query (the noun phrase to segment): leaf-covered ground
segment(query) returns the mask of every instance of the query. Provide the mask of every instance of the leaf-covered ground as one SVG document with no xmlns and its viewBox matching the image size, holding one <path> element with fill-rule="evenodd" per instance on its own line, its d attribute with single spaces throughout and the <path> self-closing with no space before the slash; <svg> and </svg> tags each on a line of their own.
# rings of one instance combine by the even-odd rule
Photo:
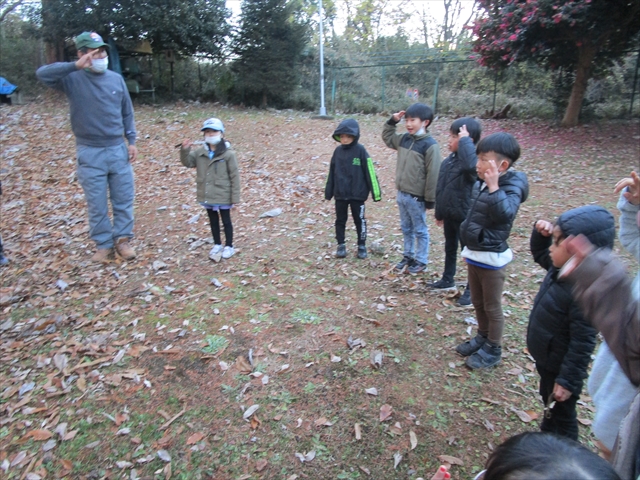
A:
<svg viewBox="0 0 640 480">
<path fill-rule="evenodd" d="M 473 310 L 452 307 L 452 299 L 426 291 L 425 282 L 438 278 L 443 262 L 443 235 L 430 217 L 431 251 L 428 274 L 414 277 L 392 273 L 401 244 L 394 185 L 395 155 L 379 139 L 385 116 L 359 116 L 363 142 L 376 162 L 384 201 L 367 203 L 369 243 L 380 247 L 368 260 L 355 259 L 355 231 L 348 225 L 348 259 L 334 259 L 333 203 L 323 201 L 323 186 L 335 142 L 329 137 L 338 121 L 311 120 L 307 114 L 288 111 L 244 111 L 213 105 L 138 106 L 136 110 L 140 157 L 136 164 L 136 261 L 93 265 L 83 195 L 74 173 L 75 152 L 65 100 L 55 99 L 25 106 L 1 107 L 2 160 L 0 174 L 3 190 L 0 229 L 11 264 L 0 271 L 0 465 L 6 478 L 37 478 L 394 479 L 428 477 L 442 461 L 452 463 L 455 476 L 464 480 L 480 469 L 494 446 L 516 432 L 536 429 L 542 409 L 534 366 L 524 347 L 528 312 L 543 274 L 527 253 L 530 229 L 536 218 L 552 219 L 564 210 L 589 203 L 600 203 L 617 215 L 612 185 L 638 165 L 640 137 L 637 123 L 607 123 L 562 130 L 534 121 L 484 121 L 485 134 L 503 129 L 517 136 L 524 152 L 517 166 L 529 175 L 531 196 L 521 209 L 510 240 L 516 259 L 509 267 L 503 300 L 507 320 L 503 364 L 489 371 L 469 372 L 452 348 L 472 333 Z M 239 158 L 243 184 L 242 203 L 233 210 L 236 256 L 216 264 L 209 260 L 210 235 L 206 216 L 195 200 L 195 172 L 181 166 L 175 146 L 184 138 L 199 139 L 199 125 L 209 116 L 220 116 Z M 582 442 L 593 446 L 589 426 L 594 410 L 585 395 L 579 405 Z M 445 153 L 449 118 L 439 118 L 431 129 Z M 262 212 L 282 208 L 280 216 L 259 219 Z M 463 285 L 466 272 L 460 261 L 457 280 Z"/>
</svg>

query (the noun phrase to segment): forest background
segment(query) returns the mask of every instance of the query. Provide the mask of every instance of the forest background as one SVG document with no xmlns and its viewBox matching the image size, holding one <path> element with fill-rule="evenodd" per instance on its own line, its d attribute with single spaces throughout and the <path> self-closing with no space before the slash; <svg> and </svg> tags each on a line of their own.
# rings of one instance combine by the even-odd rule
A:
<svg viewBox="0 0 640 480">
<path fill-rule="evenodd" d="M 324 54 L 326 106 L 330 113 L 372 113 L 396 111 L 415 99 L 408 94 L 417 90 L 419 100 L 434 105 L 438 115 L 488 115 L 509 105 L 512 117 L 550 119 L 567 126 L 596 119 L 630 117 L 639 113 L 638 91 L 640 0 L 593 1 L 445 0 L 424 1 L 394 0 L 324 0 Z M 0 1 L 0 73 L 30 96 L 41 92 L 33 71 L 41 64 L 74 58 L 72 37 L 90 28 L 115 41 L 122 56 L 134 58 L 136 76 L 146 91 L 137 95 L 141 102 L 187 100 L 318 112 L 320 105 L 318 3 L 313 0 L 249 0 L 227 4 L 224 0 L 84 1 L 78 2 L 13 0 Z"/>
</svg>

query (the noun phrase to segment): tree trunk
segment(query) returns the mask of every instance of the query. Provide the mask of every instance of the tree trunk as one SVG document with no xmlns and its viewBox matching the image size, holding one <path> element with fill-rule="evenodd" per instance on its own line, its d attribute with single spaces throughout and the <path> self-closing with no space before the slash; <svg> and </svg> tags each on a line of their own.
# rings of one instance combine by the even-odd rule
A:
<svg viewBox="0 0 640 480">
<path fill-rule="evenodd" d="M 582 104 L 592 69 L 592 63 L 595 57 L 597 50 L 596 46 L 592 45 L 586 45 L 578 48 L 578 62 L 576 68 L 576 74 L 575 79 L 564 116 L 561 123 L 562 127 L 572 127 L 577 125 Z"/>
</svg>

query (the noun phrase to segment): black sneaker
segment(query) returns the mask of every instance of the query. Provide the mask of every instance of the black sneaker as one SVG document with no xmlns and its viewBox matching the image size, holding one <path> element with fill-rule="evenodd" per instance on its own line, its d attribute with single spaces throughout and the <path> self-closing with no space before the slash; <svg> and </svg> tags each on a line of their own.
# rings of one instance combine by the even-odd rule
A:
<svg viewBox="0 0 640 480">
<path fill-rule="evenodd" d="M 487 340 L 487 338 L 478 334 L 478 335 L 470 340 L 460 344 L 455 347 L 456 352 L 463 356 L 469 356 L 480 350 Z"/>
<path fill-rule="evenodd" d="M 455 282 L 451 281 L 447 281 L 443 279 L 440 280 L 436 282 L 428 283 L 427 286 L 429 289 L 438 290 L 452 290 L 456 288 L 455 286 Z"/>
<path fill-rule="evenodd" d="M 419 273 L 424 272 L 426 269 L 426 264 L 423 263 L 416 260 L 415 259 L 411 266 L 409 266 L 407 270 L 409 274 L 415 275 Z"/>
<path fill-rule="evenodd" d="M 362 259 L 366 259 L 368 255 L 367 254 L 367 250 L 365 245 L 358 245 L 357 258 Z"/>
<path fill-rule="evenodd" d="M 395 269 L 397 270 L 401 270 L 406 267 L 413 265 L 414 261 L 415 260 L 407 256 L 403 256 L 403 258 L 400 262 L 396 264 Z"/>
<path fill-rule="evenodd" d="M 464 292 L 462 296 L 458 298 L 456 302 L 456 306 L 463 307 L 468 307 L 472 305 L 471 298 L 471 296 L 469 288 L 467 287 Z"/>
<path fill-rule="evenodd" d="M 467 358 L 466 363 L 467 366 L 472 369 L 476 369 L 489 368 L 499 364 L 501 360 L 501 346 L 497 345 L 494 345 L 487 341 L 477 352 Z"/>
<path fill-rule="evenodd" d="M 347 255 L 346 247 L 345 244 L 339 244 L 337 248 L 335 256 L 338 258 L 345 258 Z"/>
</svg>

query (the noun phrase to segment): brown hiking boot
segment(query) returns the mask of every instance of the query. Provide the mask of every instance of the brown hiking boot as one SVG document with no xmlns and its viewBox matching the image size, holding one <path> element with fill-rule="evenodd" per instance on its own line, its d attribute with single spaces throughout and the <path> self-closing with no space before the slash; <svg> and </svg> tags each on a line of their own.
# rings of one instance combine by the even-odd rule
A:
<svg viewBox="0 0 640 480">
<path fill-rule="evenodd" d="M 94 254 L 91 258 L 92 262 L 105 263 L 114 259 L 114 253 L 113 248 L 98 248 Z"/>
<path fill-rule="evenodd" d="M 119 239 L 118 239 L 115 245 L 115 249 L 118 254 L 126 260 L 133 260 L 136 256 L 135 250 L 130 246 L 129 242 L 129 238 L 124 237 Z"/>
</svg>

